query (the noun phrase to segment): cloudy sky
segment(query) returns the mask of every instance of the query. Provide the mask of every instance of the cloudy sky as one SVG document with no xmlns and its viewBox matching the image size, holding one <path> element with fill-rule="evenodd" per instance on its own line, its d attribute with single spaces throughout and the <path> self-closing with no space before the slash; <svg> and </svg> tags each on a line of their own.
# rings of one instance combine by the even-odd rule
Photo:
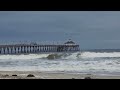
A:
<svg viewBox="0 0 120 90">
<path fill-rule="evenodd" d="M 118 11 L 0 11 L 0 42 L 21 41 L 64 41 L 70 38 L 79 44 L 80 44 L 81 49 L 94 49 L 107 48 L 114 49 L 119 48 L 120 50 L 120 12 Z"/>
</svg>

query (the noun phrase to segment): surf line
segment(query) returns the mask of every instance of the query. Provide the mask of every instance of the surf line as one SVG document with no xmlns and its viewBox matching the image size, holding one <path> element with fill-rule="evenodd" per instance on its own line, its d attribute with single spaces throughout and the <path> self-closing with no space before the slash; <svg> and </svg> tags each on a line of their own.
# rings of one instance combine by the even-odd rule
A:
<svg viewBox="0 0 120 90">
<path fill-rule="evenodd" d="M 0 45 L 0 53 L 1 55 L 4 54 L 2 55 L 7 54 L 24 54 L 37 53 L 41 53 L 45 52 L 43 53 L 48 52 L 75 52 L 80 51 L 80 49 L 79 45 L 74 42 L 70 39 L 68 41 L 63 44 L 58 44 L 60 45 L 56 44 L 52 45 L 53 44 L 43 44 L 45 45 L 41 44 L 43 45 L 35 43 L 25 44 L 16 44 L 4 45 Z"/>
</svg>

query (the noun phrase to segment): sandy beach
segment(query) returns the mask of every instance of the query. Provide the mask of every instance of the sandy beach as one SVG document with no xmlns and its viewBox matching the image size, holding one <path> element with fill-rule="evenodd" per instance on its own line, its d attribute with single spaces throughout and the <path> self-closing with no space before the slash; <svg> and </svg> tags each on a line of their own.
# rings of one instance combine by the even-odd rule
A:
<svg viewBox="0 0 120 90">
<path fill-rule="evenodd" d="M 112 76 L 102 75 L 98 75 L 84 74 L 73 74 L 61 73 L 57 73 L 43 72 L 29 71 L 0 71 L 0 79 L 85 79 L 85 77 L 92 79 L 120 79 L 120 76 Z"/>
</svg>

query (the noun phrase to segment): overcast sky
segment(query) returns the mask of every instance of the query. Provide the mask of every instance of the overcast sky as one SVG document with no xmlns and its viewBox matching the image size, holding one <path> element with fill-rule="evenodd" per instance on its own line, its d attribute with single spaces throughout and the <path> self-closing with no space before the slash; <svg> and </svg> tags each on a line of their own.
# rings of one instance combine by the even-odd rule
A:
<svg viewBox="0 0 120 90">
<path fill-rule="evenodd" d="M 0 42 L 15 41 L 64 41 L 70 38 L 79 44 L 80 44 L 81 49 L 90 49 L 109 48 L 119 48 L 120 50 L 120 12 L 118 11 L 0 11 Z"/>
</svg>

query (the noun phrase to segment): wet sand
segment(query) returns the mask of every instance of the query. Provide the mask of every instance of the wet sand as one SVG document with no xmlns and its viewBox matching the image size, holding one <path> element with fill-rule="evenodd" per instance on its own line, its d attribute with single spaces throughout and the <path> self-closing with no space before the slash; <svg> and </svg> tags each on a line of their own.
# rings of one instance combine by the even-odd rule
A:
<svg viewBox="0 0 120 90">
<path fill-rule="evenodd" d="M 30 71 L 0 71 L 0 79 L 85 79 L 85 77 L 89 77 L 88 80 L 89 78 L 94 79 L 120 79 L 120 76 L 112 76 L 102 75 L 98 75 L 84 74 L 74 74 L 60 73 L 56 73 L 44 72 Z M 30 73 L 31 75 L 28 77 L 28 76 Z M 31 76 L 32 75 L 34 76 Z"/>
</svg>

